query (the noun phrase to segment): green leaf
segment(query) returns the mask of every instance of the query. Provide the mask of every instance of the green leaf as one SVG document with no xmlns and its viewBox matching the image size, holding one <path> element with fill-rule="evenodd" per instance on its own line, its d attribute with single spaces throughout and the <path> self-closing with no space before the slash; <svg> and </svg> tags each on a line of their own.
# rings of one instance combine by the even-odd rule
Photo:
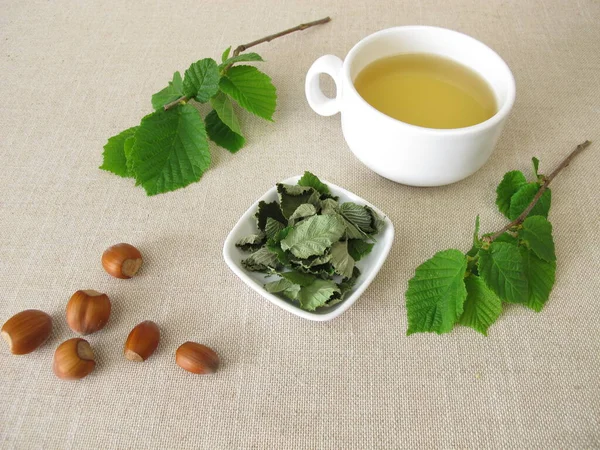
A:
<svg viewBox="0 0 600 450">
<path fill-rule="evenodd" d="M 290 266 L 291 264 L 289 253 L 287 253 L 281 249 L 279 243 L 274 240 L 268 240 L 265 248 L 267 248 L 271 253 L 275 254 L 279 262 L 284 266 Z"/>
<path fill-rule="evenodd" d="M 142 185 L 149 196 L 177 189 L 199 180 L 210 164 L 210 154 L 204 125 L 197 111 L 193 106 L 186 104 L 166 111 L 162 110 L 157 111 L 145 117 L 135 133 L 135 142 L 131 151 L 132 168 L 137 182 Z"/>
<path fill-rule="evenodd" d="M 481 246 L 481 241 L 479 237 L 480 223 L 480 219 L 479 215 L 477 215 L 475 225 L 475 229 L 473 235 L 473 241 L 471 249 L 467 252 L 467 256 L 473 257 L 476 255 L 478 251 Z"/>
<path fill-rule="evenodd" d="M 317 279 L 311 284 L 305 287 L 302 287 L 298 295 L 298 300 L 302 308 L 309 311 L 313 311 L 317 308 L 326 304 L 328 300 L 332 297 L 334 293 L 340 293 L 340 290 L 336 283 L 330 280 Z"/>
<path fill-rule="evenodd" d="M 349 221 L 363 232 L 368 233 L 375 231 L 371 226 L 372 220 L 373 219 L 371 213 L 363 206 L 351 202 L 342 203 L 339 207 L 339 211 L 342 216 Z"/>
<path fill-rule="evenodd" d="M 264 245 L 266 241 L 266 237 L 264 233 L 260 232 L 259 234 L 254 234 L 243 237 L 239 239 L 235 246 L 245 251 L 250 251 L 257 250 Z"/>
<path fill-rule="evenodd" d="M 406 293 L 406 302 L 408 321 L 407 335 L 419 332 L 435 332 L 439 334 L 450 332 L 457 320 L 463 312 L 463 305 L 467 295 L 465 285 L 463 280 L 467 266 L 466 256 L 461 251 L 450 249 L 436 253 L 433 257 L 416 268 L 415 275 L 408 283 L 408 289 Z"/>
<path fill-rule="evenodd" d="M 362 258 L 370 253 L 374 245 L 373 243 L 369 243 L 363 240 L 359 239 L 348 239 L 348 251 L 350 255 L 356 262 L 362 259 Z"/>
<path fill-rule="evenodd" d="M 281 265 L 276 255 L 269 251 L 267 248 L 263 247 L 253 253 L 247 258 L 241 261 L 242 266 L 249 271 L 270 272 L 280 269 Z"/>
<path fill-rule="evenodd" d="M 309 203 L 305 203 L 307 204 L 302 204 L 298 206 L 294 212 L 289 218 L 289 223 L 292 227 L 296 223 L 303 219 L 316 215 L 317 213 L 315 206 Z"/>
<path fill-rule="evenodd" d="M 281 247 L 284 251 L 288 250 L 298 258 L 307 258 L 314 255 L 322 255 L 332 244 L 340 239 L 345 231 L 345 227 L 343 222 L 338 216 L 328 215 L 313 216 L 301 222 L 290 231 L 286 238 L 281 241 Z"/>
<path fill-rule="evenodd" d="M 292 300 L 297 300 L 298 294 L 302 286 L 293 283 L 285 279 L 281 279 L 276 281 L 267 283 L 264 287 L 268 292 L 273 293 L 278 293 L 282 294 L 288 298 Z"/>
<path fill-rule="evenodd" d="M 184 96 L 183 89 L 183 83 L 180 72 L 175 72 L 173 76 L 173 80 L 169 82 L 168 86 L 153 95 L 151 100 L 153 108 L 156 110 L 163 108 L 163 106 L 176 100 Z"/>
<path fill-rule="evenodd" d="M 283 215 L 279 204 L 275 201 L 268 203 L 260 200 L 255 216 L 257 220 L 257 225 L 259 229 L 265 231 L 266 221 L 267 223 L 267 218 L 271 217 L 273 219 L 278 221 L 284 225 L 287 224 L 287 219 Z"/>
<path fill-rule="evenodd" d="M 370 214 L 372 218 L 371 225 L 372 233 L 378 233 L 383 229 L 385 225 L 385 221 L 375 210 L 370 207 L 365 205 L 364 207 Z"/>
<path fill-rule="evenodd" d="M 125 144 L 128 139 L 133 137 L 138 127 L 133 127 L 123 131 L 117 135 L 110 138 L 104 147 L 103 158 L 103 163 L 99 168 L 103 170 L 111 172 L 122 177 L 129 177 L 130 175 L 127 166 L 127 160 L 125 152 Z"/>
<path fill-rule="evenodd" d="M 183 82 L 183 91 L 185 96 L 192 98 L 201 103 L 205 103 L 219 91 L 219 80 L 220 76 L 217 64 L 212 58 L 205 58 L 192 64 L 185 72 Z"/>
<path fill-rule="evenodd" d="M 231 57 L 223 61 L 219 66 L 219 71 L 222 71 L 229 65 L 240 62 L 262 62 L 264 61 L 261 56 L 256 53 L 250 52 L 252 53 L 243 53 L 236 56 Z"/>
<path fill-rule="evenodd" d="M 465 301 L 463 314 L 460 316 L 459 323 L 465 326 L 470 327 L 486 336 L 488 328 L 497 320 L 502 311 L 502 303 L 495 293 L 491 291 L 480 277 L 474 276 L 470 276 L 464 279 L 467 292 L 467 296 Z"/>
<path fill-rule="evenodd" d="M 547 301 L 555 281 L 556 261 L 547 262 L 539 258 L 530 250 L 524 247 L 520 247 L 520 251 L 523 258 L 524 270 L 526 276 L 528 280 L 528 296 L 526 304 L 524 305 L 539 313 Z"/>
<path fill-rule="evenodd" d="M 353 273 L 351 278 L 346 280 L 344 280 L 338 285 L 340 288 L 342 298 L 348 292 L 353 289 L 361 273 L 359 269 L 355 266 L 353 270 Z"/>
<path fill-rule="evenodd" d="M 303 273 L 295 271 L 288 272 L 280 273 L 283 278 L 294 284 L 304 287 L 309 285 L 313 283 L 316 279 L 314 275 Z"/>
<path fill-rule="evenodd" d="M 508 232 L 505 232 L 499 236 L 495 239 L 495 242 L 504 242 L 515 246 L 518 245 L 518 241 L 516 237 Z"/>
<path fill-rule="evenodd" d="M 526 178 L 521 171 L 511 171 L 506 173 L 496 190 L 497 196 L 496 203 L 501 213 L 510 218 L 510 208 L 512 196 L 523 186 L 527 184 Z"/>
<path fill-rule="evenodd" d="M 206 129 L 207 133 L 210 139 L 218 145 L 226 149 L 232 153 L 235 153 L 245 145 L 245 138 L 231 130 L 226 124 L 222 122 L 215 110 L 213 110 L 205 117 Z"/>
<path fill-rule="evenodd" d="M 362 231 L 352 223 L 345 218 L 341 215 L 336 213 L 335 215 L 340 218 L 341 218 L 345 225 L 345 231 L 347 239 L 357 239 L 366 240 L 370 239 L 369 235 Z"/>
<path fill-rule="evenodd" d="M 531 202 L 537 193 L 540 187 L 539 183 L 530 183 L 523 186 L 512 196 L 511 201 L 509 215 L 509 220 L 515 220 L 526 208 Z M 550 189 L 546 189 L 539 200 L 527 216 L 532 216 L 539 215 L 547 218 L 551 204 L 551 193 Z"/>
<path fill-rule="evenodd" d="M 327 198 L 321 201 L 321 214 L 325 215 L 329 215 L 338 214 L 339 209 L 339 205 L 337 201 L 331 198 Z"/>
<path fill-rule="evenodd" d="M 221 59 L 222 62 L 226 61 L 229 57 L 230 52 L 232 47 L 230 46 L 224 50 L 222 54 Z"/>
<path fill-rule="evenodd" d="M 344 278 L 347 279 L 351 278 L 355 262 L 351 255 L 349 254 L 348 249 L 348 245 L 347 241 L 338 241 L 333 244 L 331 248 L 331 262 L 336 272 Z"/>
<path fill-rule="evenodd" d="M 224 76 L 220 78 L 219 86 L 222 91 L 230 96 L 242 107 L 254 114 L 265 119 L 272 121 L 272 116 L 276 107 L 276 90 L 268 76 L 260 71 L 255 67 L 242 65 L 231 67 Z"/>
<path fill-rule="evenodd" d="M 326 253 L 326 254 L 319 256 L 314 256 L 307 259 L 301 260 L 303 265 L 307 267 L 313 267 L 318 266 L 329 263 L 331 261 L 332 257 L 330 253 Z"/>
<path fill-rule="evenodd" d="M 289 226 L 284 228 L 275 235 L 272 239 L 272 241 L 276 243 L 280 243 L 282 240 L 286 238 L 289 233 L 292 229 L 293 228 Z"/>
<path fill-rule="evenodd" d="M 539 165 L 539 159 L 535 157 L 533 157 L 532 160 L 532 162 L 534 173 L 537 179 L 539 176 L 539 171 L 538 173 Z"/>
<path fill-rule="evenodd" d="M 266 218 L 265 230 L 264 230 L 268 239 L 273 239 L 279 232 L 285 228 L 285 225 L 275 219 L 271 217 Z"/>
<path fill-rule="evenodd" d="M 327 185 L 321 182 L 319 178 L 315 175 L 308 171 L 305 171 L 304 175 L 300 179 L 297 185 L 311 187 L 321 194 L 330 194 L 330 191 Z"/>
<path fill-rule="evenodd" d="M 519 231 L 519 236 L 538 257 L 548 262 L 552 262 L 556 260 L 555 252 L 555 248 L 552 235 L 552 225 L 548 220 L 541 216 L 529 216 L 523 223 L 523 228 Z"/>
<path fill-rule="evenodd" d="M 315 190 L 309 187 L 296 186 L 278 183 L 277 185 L 277 189 L 282 211 L 285 217 L 290 218 L 299 206 L 303 204 L 309 203 L 317 206 L 319 201 L 318 194 Z"/>
<path fill-rule="evenodd" d="M 480 248 L 478 265 L 479 273 L 482 278 L 488 287 L 498 295 L 501 299 L 510 303 L 525 303 L 528 295 L 528 287 L 523 265 L 522 258 L 517 247 L 508 243 L 493 241 L 488 249 Z"/>
<path fill-rule="evenodd" d="M 233 105 L 230 99 L 223 93 L 219 92 L 209 100 L 219 118 L 231 131 L 241 136 L 241 128 L 237 117 L 233 108 Z"/>
</svg>

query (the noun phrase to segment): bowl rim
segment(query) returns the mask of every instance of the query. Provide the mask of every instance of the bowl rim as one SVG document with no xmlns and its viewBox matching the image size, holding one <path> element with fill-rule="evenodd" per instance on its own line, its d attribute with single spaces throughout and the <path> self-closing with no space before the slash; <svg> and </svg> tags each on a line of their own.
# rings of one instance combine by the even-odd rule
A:
<svg viewBox="0 0 600 450">
<path fill-rule="evenodd" d="M 317 313 L 304 310 L 267 291 L 253 279 L 234 261 L 231 252 L 235 247 L 236 238 L 235 231 L 255 213 L 258 203 L 276 191 L 276 186 L 271 187 L 246 210 L 227 235 L 223 247 L 223 258 L 231 270 L 247 285 L 270 302 L 295 315 L 313 321 L 328 321 L 341 315 L 353 305 L 376 277 L 387 258 L 393 244 L 395 234 L 394 225 L 387 215 L 376 206 L 359 196 L 326 180 L 320 180 L 329 186 L 332 191 L 342 193 L 353 201 L 357 201 L 374 209 L 383 219 L 386 225 L 383 232 L 391 234 L 386 241 L 377 241 L 382 245 L 379 256 L 373 264 L 370 274 L 356 285 L 354 292 L 340 303 L 338 307 L 327 313 Z M 296 183 L 302 177 L 298 175 L 283 180 L 277 183 L 289 184 Z"/>
</svg>

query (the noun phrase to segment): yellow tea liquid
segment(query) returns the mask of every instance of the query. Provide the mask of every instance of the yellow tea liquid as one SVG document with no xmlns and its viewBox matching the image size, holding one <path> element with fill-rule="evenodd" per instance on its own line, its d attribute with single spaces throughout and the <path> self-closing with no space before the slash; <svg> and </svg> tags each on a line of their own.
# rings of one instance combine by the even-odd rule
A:
<svg viewBox="0 0 600 450">
<path fill-rule="evenodd" d="M 368 65 L 359 73 L 354 82 L 355 87 L 362 98 L 378 110 L 387 115 L 403 122 L 427 128 L 447 129 L 467 127 L 486 121 L 496 113 L 497 107 L 494 95 L 488 83 L 478 74 L 468 67 L 449 59 L 435 55 L 422 53 L 423 54 L 401 54 L 376 60 Z"/>
</svg>

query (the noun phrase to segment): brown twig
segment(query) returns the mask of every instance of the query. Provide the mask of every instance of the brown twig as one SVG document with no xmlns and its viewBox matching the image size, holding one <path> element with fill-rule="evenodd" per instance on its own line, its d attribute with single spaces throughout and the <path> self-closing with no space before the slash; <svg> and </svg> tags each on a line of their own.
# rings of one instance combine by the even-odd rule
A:
<svg viewBox="0 0 600 450">
<path fill-rule="evenodd" d="M 243 44 L 236 47 L 233 53 L 233 57 L 237 56 L 242 52 L 252 47 L 275 39 L 297 31 L 301 31 L 314 26 L 327 23 L 332 20 L 329 16 L 325 18 L 318 20 L 302 24 L 274 34 L 264 37 L 246 44 Z M 163 110 L 167 110 L 177 105 L 182 102 L 186 102 L 190 99 L 186 96 L 183 96 L 178 99 L 165 105 Z M 229 65 L 223 70 L 225 71 L 232 65 Z"/>
<path fill-rule="evenodd" d="M 591 141 L 588 140 L 578 145 L 549 176 L 546 177 L 544 182 L 530 203 L 525 209 L 517 218 L 495 233 L 483 238 L 483 241 L 489 242 L 493 241 L 505 232 L 510 230 L 514 227 L 520 225 L 527 217 L 548 187 L 551 182 L 560 171 L 569 165 L 572 160 L 587 147 L 591 144 Z"/>
</svg>

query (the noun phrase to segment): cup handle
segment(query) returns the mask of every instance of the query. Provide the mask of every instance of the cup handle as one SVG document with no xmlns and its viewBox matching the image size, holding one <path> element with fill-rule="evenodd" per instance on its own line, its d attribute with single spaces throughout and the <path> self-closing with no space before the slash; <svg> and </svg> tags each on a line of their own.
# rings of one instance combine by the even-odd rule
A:
<svg viewBox="0 0 600 450">
<path fill-rule="evenodd" d="M 342 87 L 340 75 L 343 63 L 341 59 L 333 55 L 324 55 L 316 60 L 312 65 L 307 74 L 305 84 L 305 94 L 311 108 L 318 114 L 324 116 L 330 116 L 338 113 L 341 109 L 341 103 Z M 330 98 L 324 95 L 320 87 L 319 76 L 322 73 L 330 75 L 334 80 L 336 87 L 336 98 Z"/>
</svg>

